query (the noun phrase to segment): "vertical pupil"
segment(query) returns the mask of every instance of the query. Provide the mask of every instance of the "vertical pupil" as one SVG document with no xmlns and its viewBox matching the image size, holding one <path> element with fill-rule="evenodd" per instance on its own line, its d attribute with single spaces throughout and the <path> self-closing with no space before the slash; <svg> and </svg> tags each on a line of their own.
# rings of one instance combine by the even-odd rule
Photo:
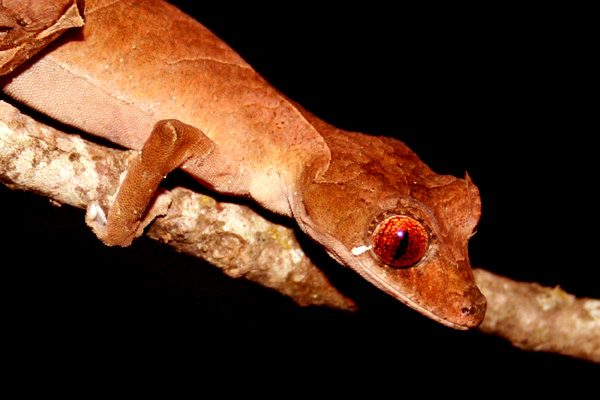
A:
<svg viewBox="0 0 600 400">
<path fill-rule="evenodd" d="M 408 247 L 409 241 L 409 234 L 407 230 L 399 230 L 396 234 L 399 239 L 399 242 L 397 247 L 394 253 L 393 258 L 395 260 L 397 260 L 402 257 L 405 253 Z"/>
<path fill-rule="evenodd" d="M 374 252 L 384 264 L 390 267 L 404 268 L 417 264 L 424 256 L 428 249 L 430 242 L 427 230 L 420 222 L 408 216 L 400 215 L 394 215 L 380 222 L 371 234 L 372 236 L 372 247 Z"/>
</svg>

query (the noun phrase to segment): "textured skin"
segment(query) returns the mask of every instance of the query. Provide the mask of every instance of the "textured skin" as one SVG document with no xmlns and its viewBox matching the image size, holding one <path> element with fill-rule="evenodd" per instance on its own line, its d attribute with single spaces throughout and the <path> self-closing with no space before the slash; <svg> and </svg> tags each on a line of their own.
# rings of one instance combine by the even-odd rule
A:
<svg viewBox="0 0 600 400">
<path fill-rule="evenodd" d="M 198 128 L 213 140 L 219 149 L 228 149 L 221 158 L 216 154 L 202 167 L 190 164 L 187 171 L 218 191 L 241 195 L 251 193 L 253 184 L 261 188 L 252 196 L 259 199 L 266 186 L 277 190 L 282 187 L 280 171 L 292 172 L 300 159 L 306 161 L 318 152 L 327 157 L 327 150 L 320 136 L 289 101 L 273 88 L 233 51 L 203 26 L 176 8 L 162 1 L 116 1 L 97 0 L 86 2 L 84 31 L 74 31 L 64 37 L 33 65 L 23 71 L 4 87 L 5 92 L 54 118 L 129 148 L 140 149 L 158 120 L 175 118 Z M 268 199 L 263 206 L 290 214 L 276 204 L 270 205 Z M 289 151 L 284 157 L 279 157 L 281 147 Z M 281 192 L 270 197 L 282 198 Z"/>
<path fill-rule="evenodd" d="M 351 267 L 376 286 L 432 318 L 455 328 L 476 326 L 483 320 L 486 302 L 474 283 L 468 255 L 467 244 L 479 221 L 481 205 L 478 190 L 471 181 L 434 173 L 403 143 L 392 138 L 378 137 L 338 130 L 315 119 L 313 123 L 317 126 L 332 152 L 332 162 L 326 173 L 318 180 L 304 185 L 303 203 L 306 220 L 310 220 L 304 229 L 319 237 L 333 257 Z M 413 268 L 384 268 L 370 250 L 358 255 L 350 254 L 353 249 L 371 245 L 369 234 L 374 228 L 373 224 L 389 213 L 407 214 L 423 222 L 430 232 L 430 247 L 424 259 Z"/>
<path fill-rule="evenodd" d="M 84 22 L 82 16 L 83 0 L 61 0 L 47 1 L 25 0 L 1 0 L 0 5 L 0 76 L 9 73 L 59 37 L 66 29 L 83 26 Z"/>
<path fill-rule="evenodd" d="M 183 154 L 181 167 L 202 183 L 220 192 L 250 196 L 265 208 L 294 217 L 301 228 L 342 264 L 353 269 L 381 289 L 422 313 L 446 325 L 460 329 L 478 326 L 484 317 L 485 299 L 474 284 L 466 245 L 478 222 L 480 211 L 479 191 L 469 180 L 435 174 L 401 141 L 339 130 L 313 116 L 275 90 L 236 54 L 204 27 L 167 3 L 156 0 L 134 1 L 86 1 L 86 24 L 83 31 L 74 31 L 51 47 L 31 65 L 17 71 L 0 82 L 5 92 L 54 118 L 127 147 L 141 149 L 157 121 L 174 119 L 189 125 L 181 131 L 200 139 L 189 154 L 166 140 L 164 154 Z M 420 221 L 426 228 L 430 237 L 429 247 L 422 261 L 409 268 L 392 268 L 383 264 L 371 250 L 370 232 L 381 218 L 394 213 L 408 215 Z M 124 185 L 128 200 L 137 204 L 135 185 Z M 155 152 L 146 154 L 146 164 L 165 163 Z M 170 168 L 158 168 L 153 179 Z M 138 180 L 139 171 L 130 181 Z"/>
</svg>

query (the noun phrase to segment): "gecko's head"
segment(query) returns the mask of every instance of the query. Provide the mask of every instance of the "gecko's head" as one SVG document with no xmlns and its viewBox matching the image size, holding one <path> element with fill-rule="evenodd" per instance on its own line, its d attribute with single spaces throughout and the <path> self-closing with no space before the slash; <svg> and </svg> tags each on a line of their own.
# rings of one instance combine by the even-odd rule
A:
<svg viewBox="0 0 600 400">
<path fill-rule="evenodd" d="M 470 180 L 435 174 L 409 149 L 400 141 L 389 138 L 379 138 L 356 133 L 334 132 L 324 137 L 331 150 L 331 161 L 326 172 L 317 178 L 307 178 L 302 195 L 302 207 L 293 211 L 304 230 L 324 247 L 333 258 L 354 270 L 376 286 L 414 309 L 445 325 L 458 329 L 468 329 L 478 326 L 484 318 L 486 301 L 474 282 L 467 249 L 468 241 L 473 234 L 480 216 L 480 200 L 478 190 Z"/>
</svg>

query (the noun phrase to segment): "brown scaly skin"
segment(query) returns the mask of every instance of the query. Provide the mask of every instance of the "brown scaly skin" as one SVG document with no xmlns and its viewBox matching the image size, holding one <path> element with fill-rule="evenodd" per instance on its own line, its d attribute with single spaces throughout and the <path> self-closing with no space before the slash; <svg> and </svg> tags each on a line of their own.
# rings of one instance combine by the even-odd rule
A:
<svg viewBox="0 0 600 400">
<path fill-rule="evenodd" d="M 177 166 L 217 192 L 250 197 L 266 209 L 295 218 L 300 227 L 340 263 L 351 268 L 384 291 L 423 314 L 453 328 L 466 329 L 480 325 L 485 311 L 485 299 L 474 283 L 466 246 L 480 216 L 479 190 L 469 180 L 435 174 L 400 141 L 338 130 L 305 111 L 273 88 L 224 43 L 196 21 L 169 4 L 160 0 L 120 1 L 93 0 L 85 3 L 85 28 L 70 31 L 33 60 L 0 80 L 4 92 L 53 118 L 132 149 L 143 149 L 119 192 L 106 224 L 101 210 L 96 210 L 95 229 L 108 245 L 128 245 L 139 233 L 145 208 L 161 178 Z M 379 221 L 393 214 L 409 216 L 422 225 L 428 234 L 428 247 L 422 259 L 407 268 L 388 267 L 376 256 L 371 233 Z M 31 47 L 38 45 L 34 36 Z"/>
</svg>

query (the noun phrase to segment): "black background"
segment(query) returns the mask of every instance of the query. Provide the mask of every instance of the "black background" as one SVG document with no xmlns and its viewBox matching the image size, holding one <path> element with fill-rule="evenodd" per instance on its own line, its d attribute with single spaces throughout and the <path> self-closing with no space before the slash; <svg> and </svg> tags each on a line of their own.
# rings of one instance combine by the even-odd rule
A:
<svg viewBox="0 0 600 400">
<path fill-rule="evenodd" d="M 483 214 L 478 233 L 470 244 L 472 264 L 520 280 L 560 286 L 577 296 L 600 297 L 596 244 L 595 153 L 592 128 L 584 122 L 591 117 L 591 68 L 585 19 L 575 11 L 508 8 L 459 9 L 429 5 L 389 7 L 373 3 L 354 7 L 258 5 L 252 3 L 193 6 L 175 2 L 224 39 L 277 88 L 322 118 L 342 128 L 400 138 L 437 172 L 462 176 L 467 171 L 482 192 Z M 321 250 L 308 245 L 307 251 L 343 291 L 356 300 L 361 310 L 351 313 L 315 307 L 302 308 L 277 293 L 244 280 L 229 279 L 216 268 L 173 251 L 168 247 L 143 238 L 127 249 L 105 248 L 84 225 L 83 211 L 50 205 L 47 199 L 0 188 L 0 211 L 3 218 L 3 289 L 7 343 L 18 353 L 18 368 L 33 364 L 42 370 L 53 369 L 58 359 L 85 370 L 108 363 L 112 372 L 125 374 L 148 367 L 157 371 L 180 369 L 193 373 L 200 367 L 235 377 L 275 369 L 296 378 L 299 364 L 307 385 L 319 376 L 336 383 L 338 390 L 363 383 L 373 388 L 397 390 L 419 377 L 432 384 L 446 378 L 456 386 L 440 385 L 445 389 L 468 394 L 477 382 L 501 383 L 506 388 L 523 381 L 533 388 L 577 381 L 579 372 L 597 371 L 596 365 L 560 356 L 520 351 L 499 339 L 476 332 L 457 332 L 431 321 L 389 298 L 348 270 L 334 265 Z M 544 375 L 543 386 L 536 376 Z"/>
</svg>

